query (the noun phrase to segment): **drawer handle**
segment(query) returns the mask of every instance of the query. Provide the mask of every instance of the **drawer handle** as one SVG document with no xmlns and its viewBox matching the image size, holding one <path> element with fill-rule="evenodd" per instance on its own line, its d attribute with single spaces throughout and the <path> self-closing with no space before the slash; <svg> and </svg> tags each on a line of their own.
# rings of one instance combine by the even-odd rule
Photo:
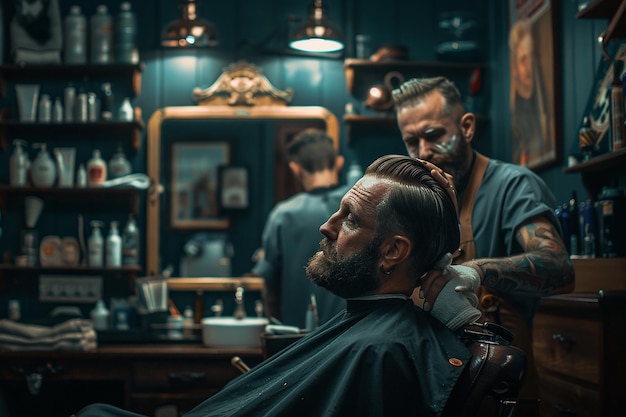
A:
<svg viewBox="0 0 626 417">
<path fill-rule="evenodd" d="M 181 373 L 169 372 L 168 377 L 169 381 L 173 383 L 188 384 L 200 382 L 206 380 L 207 376 L 205 372 L 179 372 Z"/>
<path fill-rule="evenodd" d="M 566 345 L 566 350 L 571 350 L 573 346 L 576 342 L 576 339 L 574 338 L 564 336 L 558 333 L 556 333 L 552 335 L 552 339 L 562 344 Z"/>
</svg>

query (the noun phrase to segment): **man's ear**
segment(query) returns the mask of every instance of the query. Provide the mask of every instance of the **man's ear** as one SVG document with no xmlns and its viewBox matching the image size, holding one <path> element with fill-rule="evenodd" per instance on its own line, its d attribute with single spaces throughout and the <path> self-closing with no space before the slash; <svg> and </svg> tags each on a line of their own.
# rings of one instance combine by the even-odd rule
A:
<svg viewBox="0 0 626 417">
<path fill-rule="evenodd" d="M 345 160 L 343 156 L 342 155 L 338 155 L 337 157 L 336 155 L 335 165 L 337 173 L 338 172 L 342 170 L 344 166 Z"/>
<path fill-rule="evenodd" d="M 471 142 L 475 133 L 476 119 L 475 115 L 472 113 L 465 113 L 461 118 L 460 124 L 463 137 L 467 142 Z"/>
<path fill-rule="evenodd" d="M 300 165 L 295 162 L 292 161 L 288 163 L 289 167 L 295 176 L 298 178 L 300 177 L 301 169 Z"/>
<path fill-rule="evenodd" d="M 386 270 L 392 268 L 401 263 L 410 256 L 412 248 L 412 243 L 406 236 L 400 235 L 393 235 L 384 239 L 381 245 L 381 259 Z"/>
</svg>

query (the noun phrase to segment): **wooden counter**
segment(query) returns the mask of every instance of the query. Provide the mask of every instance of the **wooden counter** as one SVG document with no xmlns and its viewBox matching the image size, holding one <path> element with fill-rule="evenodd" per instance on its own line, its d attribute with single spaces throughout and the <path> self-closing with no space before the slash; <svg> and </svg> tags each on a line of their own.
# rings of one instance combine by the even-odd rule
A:
<svg viewBox="0 0 626 417">
<path fill-rule="evenodd" d="M 0 352 L 0 384 L 8 413 L 12 417 L 60 416 L 68 417 L 86 405 L 95 402 L 104 402 L 146 415 L 154 415 L 155 410 L 163 406 L 173 406 L 182 414 L 215 393 L 231 380 L 242 373 L 229 362 L 235 356 L 239 356 L 246 364 L 253 366 L 262 360 L 262 349 L 235 349 L 229 350 L 207 348 L 200 344 L 161 344 L 157 345 L 111 345 L 99 347 L 95 352 Z M 42 376 L 36 395 L 30 392 L 27 380 L 31 380 L 31 389 L 35 386 L 38 375 Z"/>
</svg>

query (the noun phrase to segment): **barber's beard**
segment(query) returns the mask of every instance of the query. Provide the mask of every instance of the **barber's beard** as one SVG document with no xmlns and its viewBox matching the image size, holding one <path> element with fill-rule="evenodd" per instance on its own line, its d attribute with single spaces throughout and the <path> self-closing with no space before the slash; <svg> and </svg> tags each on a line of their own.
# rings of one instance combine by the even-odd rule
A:
<svg viewBox="0 0 626 417">
<path fill-rule="evenodd" d="M 379 288 L 380 282 L 376 266 L 379 256 L 380 239 L 376 238 L 370 242 L 361 252 L 339 260 L 335 248 L 326 237 L 320 244 L 322 250 L 313 256 L 306 267 L 306 273 L 310 280 L 317 285 L 324 288 L 341 297 L 346 298 L 360 296 L 371 292 Z"/>
<path fill-rule="evenodd" d="M 467 166 L 468 154 L 471 150 L 470 144 L 465 140 L 461 131 L 460 130 L 454 134 L 459 138 L 447 154 L 438 155 L 430 161 L 437 165 L 446 172 L 452 175 L 457 183 L 467 172 L 470 166 Z"/>
</svg>

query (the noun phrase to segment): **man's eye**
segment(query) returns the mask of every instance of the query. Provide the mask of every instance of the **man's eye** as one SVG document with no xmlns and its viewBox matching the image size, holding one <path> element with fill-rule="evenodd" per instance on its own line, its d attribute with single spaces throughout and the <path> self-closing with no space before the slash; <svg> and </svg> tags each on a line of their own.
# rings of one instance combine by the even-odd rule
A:
<svg viewBox="0 0 626 417">
<path fill-rule="evenodd" d="M 445 133 L 445 131 L 441 130 L 433 130 L 435 131 L 431 131 L 424 134 L 424 139 L 429 142 L 434 142 L 440 139 Z"/>
</svg>

